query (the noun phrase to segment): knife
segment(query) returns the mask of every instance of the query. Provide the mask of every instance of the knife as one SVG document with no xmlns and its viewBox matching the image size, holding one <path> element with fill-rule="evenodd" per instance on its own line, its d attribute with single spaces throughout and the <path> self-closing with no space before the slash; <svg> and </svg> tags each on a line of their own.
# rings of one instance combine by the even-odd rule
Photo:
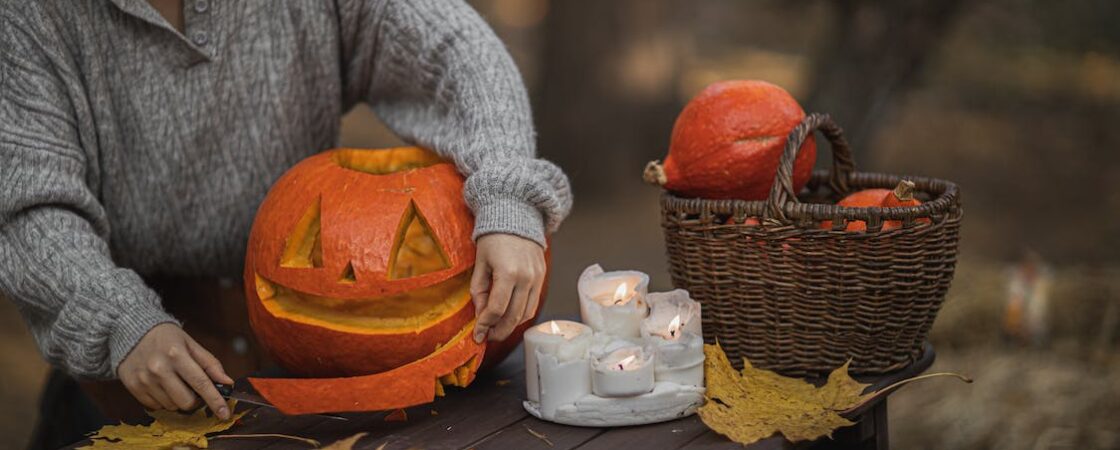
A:
<svg viewBox="0 0 1120 450">
<path fill-rule="evenodd" d="M 215 382 L 214 386 L 221 396 L 227 399 L 234 400 L 258 406 L 270 408 L 275 410 L 276 408 L 264 398 L 256 394 L 243 391 L 236 391 L 233 386 Z M 348 421 L 349 419 L 342 416 L 327 414 L 314 414 L 312 415 L 337 420 Z"/>
</svg>

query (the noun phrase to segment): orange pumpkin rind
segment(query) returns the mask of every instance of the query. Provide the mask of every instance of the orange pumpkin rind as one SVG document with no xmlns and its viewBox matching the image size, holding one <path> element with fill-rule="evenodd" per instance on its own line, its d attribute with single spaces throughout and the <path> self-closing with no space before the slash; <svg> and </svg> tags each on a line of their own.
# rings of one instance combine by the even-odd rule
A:
<svg viewBox="0 0 1120 450">
<path fill-rule="evenodd" d="M 466 387 L 473 381 L 485 353 L 486 343 L 475 343 L 472 334 L 474 323 L 473 319 L 449 342 L 427 357 L 389 371 L 371 375 L 336 378 L 249 378 L 251 385 L 281 412 L 288 415 L 352 412 L 362 412 L 401 409 L 433 402 L 437 395 L 444 392 L 443 385 Z"/>
</svg>

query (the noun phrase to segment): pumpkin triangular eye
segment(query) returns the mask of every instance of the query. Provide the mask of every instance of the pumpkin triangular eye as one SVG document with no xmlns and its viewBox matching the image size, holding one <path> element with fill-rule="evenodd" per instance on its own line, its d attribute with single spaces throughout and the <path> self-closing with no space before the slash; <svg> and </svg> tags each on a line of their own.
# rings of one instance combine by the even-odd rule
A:
<svg viewBox="0 0 1120 450">
<path fill-rule="evenodd" d="M 356 277 L 353 266 L 353 262 L 348 262 L 343 271 L 339 279 L 338 283 L 343 284 L 352 284 L 356 282 Z"/>
<path fill-rule="evenodd" d="M 450 264 L 424 217 L 420 213 L 413 201 L 409 205 L 403 216 L 392 252 L 388 275 L 391 280 L 413 277 L 450 268 Z"/>
<path fill-rule="evenodd" d="M 287 240 L 284 251 L 281 257 L 280 266 L 288 268 L 319 268 L 323 267 L 320 233 L 320 198 L 316 198 L 296 225 Z"/>
</svg>

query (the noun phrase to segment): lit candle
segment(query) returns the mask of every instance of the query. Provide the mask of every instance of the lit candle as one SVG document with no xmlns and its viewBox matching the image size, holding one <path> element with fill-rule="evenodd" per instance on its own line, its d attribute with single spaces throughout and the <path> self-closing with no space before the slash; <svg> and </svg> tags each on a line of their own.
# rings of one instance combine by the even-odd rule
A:
<svg viewBox="0 0 1120 450">
<path fill-rule="evenodd" d="M 666 293 L 653 293 L 649 295 L 652 311 L 648 318 L 642 322 L 642 335 L 648 344 L 656 350 L 655 378 L 657 382 L 668 382 L 699 387 L 703 387 L 703 364 L 704 360 L 703 341 L 700 332 L 700 309 L 699 304 L 689 299 L 686 291 L 679 290 Z"/>
<path fill-rule="evenodd" d="M 702 387 L 704 379 L 704 364 L 703 339 L 698 335 L 683 330 L 672 337 L 667 337 L 660 335 L 654 335 L 647 338 L 647 342 L 655 349 L 657 355 L 654 373 L 657 382 L 671 382 L 683 385 Z"/>
<path fill-rule="evenodd" d="M 653 390 L 654 384 L 654 353 L 637 346 L 627 346 L 592 357 L 592 392 L 596 395 L 602 397 L 627 397 L 647 393 Z"/>
<path fill-rule="evenodd" d="M 688 292 L 682 288 L 667 292 L 650 293 L 645 297 L 650 309 L 649 317 L 643 323 L 642 335 L 657 334 L 667 326 L 674 317 L 678 318 L 681 330 L 702 336 L 701 304 L 691 299 Z M 647 329 L 651 324 L 653 328 Z"/>
<path fill-rule="evenodd" d="M 527 395 L 530 401 L 541 402 L 541 383 L 545 375 L 539 370 L 538 353 L 553 355 L 556 359 L 555 364 L 559 364 L 578 359 L 584 360 L 593 335 L 591 328 L 586 325 L 571 321 L 555 320 L 529 328 L 523 336 L 526 365 L 526 379 Z"/>
<path fill-rule="evenodd" d="M 649 312 L 645 299 L 648 288 L 649 278 L 645 273 L 634 271 L 620 271 L 604 272 L 600 265 L 596 264 L 586 268 L 579 278 L 577 289 L 579 293 L 582 320 L 596 331 L 620 337 L 639 337 L 641 321 Z"/>
</svg>

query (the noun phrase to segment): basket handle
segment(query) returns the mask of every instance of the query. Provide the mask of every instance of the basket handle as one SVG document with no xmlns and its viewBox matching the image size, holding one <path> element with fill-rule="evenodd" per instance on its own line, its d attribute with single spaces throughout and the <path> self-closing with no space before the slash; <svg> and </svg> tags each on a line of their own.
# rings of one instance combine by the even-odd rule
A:
<svg viewBox="0 0 1120 450">
<path fill-rule="evenodd" d="M 792 174 L 794 162 L 804 142 L 813 131 L 818 130 L 830 141 L 833 156 L 829 179 L 829 186 L 835 192 L 842 195 L 849 191 L 849 181 L 851 173 L 855 171 L 855 165 L 850 147 L 844 136 L 843 130 L 834 122 L 828 114 L 811 113 L 789 133 L 763 213 L 763 220 L 787 221 L 784 205 L 798 202 L 797 195 L 792 186 Z"/>
</svg>

